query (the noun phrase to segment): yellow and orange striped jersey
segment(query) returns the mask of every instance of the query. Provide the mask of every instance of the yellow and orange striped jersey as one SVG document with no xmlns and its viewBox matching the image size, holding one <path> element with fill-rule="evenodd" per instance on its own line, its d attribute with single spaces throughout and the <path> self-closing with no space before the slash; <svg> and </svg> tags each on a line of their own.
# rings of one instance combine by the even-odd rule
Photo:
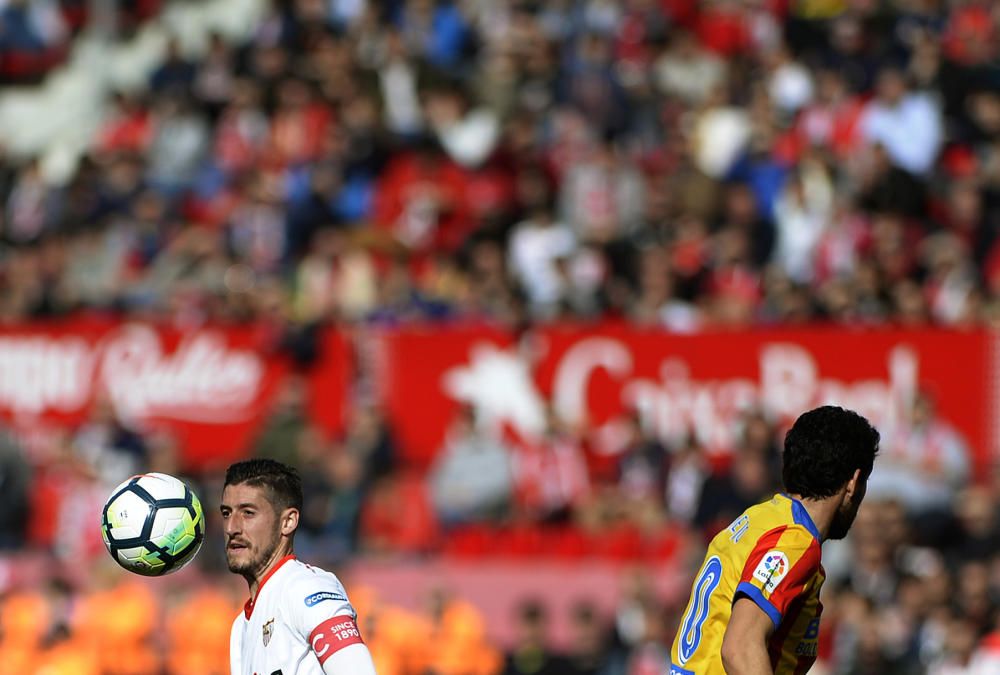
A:
<svg viewBox="0 0 1000 675">
<path fill-rule="evenodd" d="M 743 595 L 756 603 L 772 620 L 775 627 L 767 645 L 775 675 L 800 675 L 808 670 L 816 659 L 820 616 L 823 609 L 818 596 L 826 576 L 821 564 L 821 539 L 818 530 L 801 502 L 784 494 L 778 494 L 769 500 L 749 508 L 727 528 L 718 533 L 710 543 L 705 559 L 693 584 L 691 595 L 672 646 L 670 675 L 706 675 L 724 672 L 721 656 L 722 642 L 735 600 Z"/>
</svg>

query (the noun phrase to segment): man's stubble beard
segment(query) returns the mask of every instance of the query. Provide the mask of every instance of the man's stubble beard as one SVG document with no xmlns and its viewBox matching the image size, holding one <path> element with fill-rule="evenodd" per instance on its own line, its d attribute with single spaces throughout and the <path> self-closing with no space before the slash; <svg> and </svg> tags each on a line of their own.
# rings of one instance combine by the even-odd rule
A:
<svg viewBox="0 0 1000 675">
<path fill-rule="evenodd" d="M 830 527 L 827 537 L 830 540 L 839 540 L 846 537 L 857 515 L 860 505 L 860 499 L 855 503 L 844 504 L 836 513 Z"/>
<path fill-rule="evenodd" d="M 227 564 L 230 572 L 236 574 L 246 577 L 257 577 L 273 556 L 280 542 L 280 538 L 276 538 L 265 547 L 259 550 L 259 554 L 242 563 L 230 561 L 227 555 Z"/>
</svg>

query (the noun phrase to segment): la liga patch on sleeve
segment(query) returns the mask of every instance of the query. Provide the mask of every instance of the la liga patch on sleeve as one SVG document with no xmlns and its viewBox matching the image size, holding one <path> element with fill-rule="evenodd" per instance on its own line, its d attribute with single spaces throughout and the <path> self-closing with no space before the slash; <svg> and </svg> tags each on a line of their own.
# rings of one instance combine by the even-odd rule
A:
<svg viewBox="0 0 1000 675">
<path fill-rule="evenodd" d="M 774 550 L 765 554 L 753 572 L 753 578 L 762 582 L 764 591 L 771 594 L 790 569 L 790 565 L 787 557 L 782 551 Z"/>
</svg>

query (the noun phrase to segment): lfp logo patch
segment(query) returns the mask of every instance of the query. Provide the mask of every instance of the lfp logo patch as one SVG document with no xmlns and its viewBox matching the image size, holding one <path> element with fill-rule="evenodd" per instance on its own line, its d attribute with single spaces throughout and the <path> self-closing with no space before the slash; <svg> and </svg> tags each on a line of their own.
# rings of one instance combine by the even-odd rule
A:
<svg viewBox="0 0 1000 675">
<path fill-rule="evenodd" d="M 769 593 L 773 592 L 776 587 L 787 573 L 790 567 L 787 556 L 783 552 L 775 550 L 771 551 L 764 555 L 754 572 L 753 577 L 763 583 L 763 590 Z"/>
</svg>

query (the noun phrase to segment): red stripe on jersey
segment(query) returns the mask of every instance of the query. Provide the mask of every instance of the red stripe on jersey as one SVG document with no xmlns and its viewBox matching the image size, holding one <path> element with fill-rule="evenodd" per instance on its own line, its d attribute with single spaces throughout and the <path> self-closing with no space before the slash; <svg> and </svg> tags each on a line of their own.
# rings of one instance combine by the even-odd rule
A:
<svg viewBox="0 0 1000 675">
<path fill-rule="evenodd" d="M 784 607 L 801 594 L 805 587 L 816 575 L 820 568 L 821 546 L 817 540 L 813 539 L 809 547 L 791 568 L 783 580 L 769 597 L 772 604 L 784 615 Z"/>
<path fill-rule="evenodd" d="M 364 644 L 354 619 L 348 616 L 337 616 L 324 621 L 310 633 L 309 642 L 320 664 L 323 665 L 328 658 L 341 649 L 354 644 Z"/>
<path fill-rule="evenodd" d="M 782 655 L 784 643 L 788 635 L 795 623 L 804 605 L 805 599 L 801 594 L 795 598 L 789 605 L 781 623 L 778 628 L 768 641 L 768 650 L 770 658 L 772 670 L 775 670 Z"/>
<path fill-rule="evenodd" d="M 261 580 L 258 586 L 256 593 L 245 602 L 244 609 L 245 618 L 249 620 L 252 614 L 257 599 L 263 587 L 275 572 L 287 562 L 295 559 L 295 554 L 288 554 L 279 560 L 265 575 Z"/>
<path fill-rule="evenodd" d="M 767 532 L 759 538 L 753 550 L 748 557 L 739 581 L 751 582 L 753 577 L 753 573 L 763 558 L 765 554 L 775 549 L 779 540 L 788 527 L 787 525 L 782 525 Z"/>
</svg>

